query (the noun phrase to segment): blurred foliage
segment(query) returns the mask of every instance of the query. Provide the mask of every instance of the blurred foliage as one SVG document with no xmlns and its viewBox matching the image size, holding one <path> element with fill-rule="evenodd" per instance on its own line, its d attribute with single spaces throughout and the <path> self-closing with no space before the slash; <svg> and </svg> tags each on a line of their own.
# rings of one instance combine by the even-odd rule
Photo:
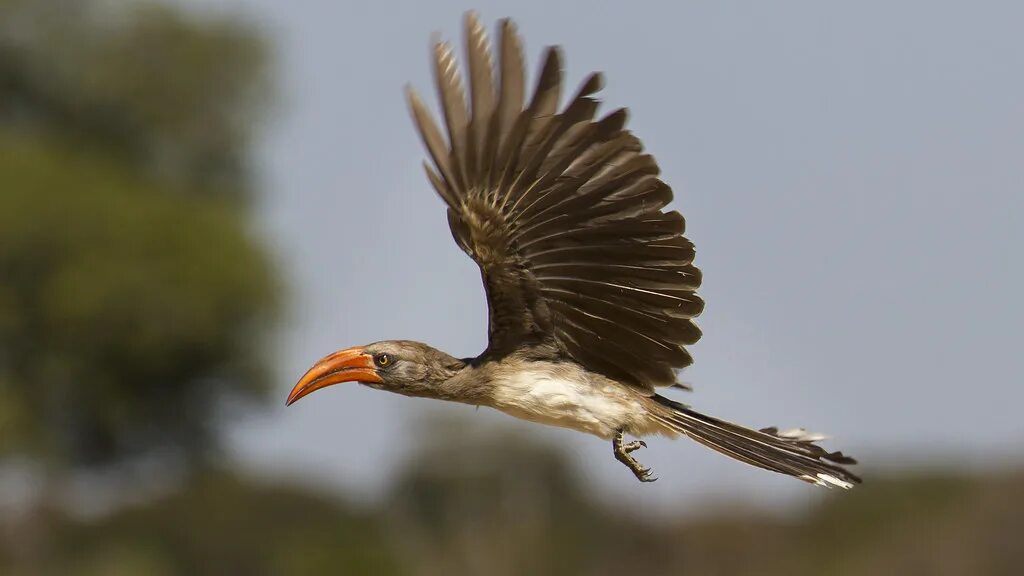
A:
<svg viewBox="0 0 1024 576">
<path fill-rule="evenodd" d="M 152 3 L 42 0 L 0 0 L 0 315 L 0 456 L 31 455 L 51 470 L 116 462 L 126 457 L 159 453 L 188 462 L 209 453 L 213 415 L 223 398 L 256 398 L 264 390 L 266 366 L 260 344 L 277 302 L 276 278 L 262 247 L 247 229 L 249 184 L 245 162 L 258 104 L 265 98 L 267 52 L 261 36 L 239 24 L 195 18 Z"/>
<path fill-rule="evenodd" d="M 164 178 L 200 186 L 180 191 L 241 195 L 245 192 L 247 145 L 268 101 L 268 50 L 261 35 L 234 20 L 190 17 L 180 11 L 151 2 L 83 0 L 0 0 L 0 119 L 8 129 L 46 130 L 87 149 L 100 148 L 132 165 L 142 167 Z"/>
<path fill-rule="evenodd" d="M 144 506 L 126 509 L 97 523 L 64 520 L 55 534 L 51 560 L 42 567 L 45 573 L 73 575 L 158 575 L 169 574 L 210 575 L 243 574 L 249 576 L 277 574 L 397 574 L 379 519 L 327 499 L 290 488 L 256 485 L 223 472 L 195 476 L 182 492 Z"/>
<path fill-rule="evenodd" d="M 874 478 L 851 492 L 835 492 L 800 518 L 781 519 L 752 512 L 716 516 L 647 518 L 627 511 L 629 506 L 607 506 L 580 487 L 560 452 L 515 438 L 481 435 L 419 453 L 377 505 L 357 505 L 314 495 L 297 488 L 264 485 L 219 472 L 196 477 L 178 493 L 95 520 L 59 519 L 54 548 L 41 573 L 69 575 L 311 575 L 315 574 L 448 575 L 502 575 L 506 574 L 620 576 L 624 574 L 725 576 L 730 575 L 789 576 L 911 574 L 946 576 L 1017 575 L 1024 556 L 1018 538 L 1024 531 L 1024 474 L 978 477 L 936 475 Z M 12 551 L 0 548 L 0 572 L 25 576 L 6 563 Z"/>
<path fill-rule="evenodd" d="M 123 166 L 70 149 L 10 138 L 0 140 L 0 170 L 7 186 L 0 200 L 0 304 L 0 372 L 4 393 L 0 403 L 0 451 L 37 453 L 76 463 L 92 463 L 154 445 L 175 444 L 197 450 L 204 445 L 210 406 L 223 392 L 257 392 L 260 384 L 258 344 L 251 336 L 261 313 L 272 301 L 271 276 L 267 263 L 232 208 L 225 202 L 184 197 L 124 170 Z"/>
<path fill-rule="evenodd" d="M 422 441 L 388 496 L 382 514 L 386 520 L 390 543 L 396 556 L 406 560 L 402 573 L 430 575 L 469 574 L 509 575 L 532 574 L 592 574 L 597 567 L 588 551 L 595 546 L 616 546 L 611 534 L 593 529 L 616 520 L 605 511 L 594 507 L 581 490 L 582 483 L 570 468 L 565 454 L 515 435 L 467 427 L 465 421 L 442 422 L 422 435 Z"/>
</svg>

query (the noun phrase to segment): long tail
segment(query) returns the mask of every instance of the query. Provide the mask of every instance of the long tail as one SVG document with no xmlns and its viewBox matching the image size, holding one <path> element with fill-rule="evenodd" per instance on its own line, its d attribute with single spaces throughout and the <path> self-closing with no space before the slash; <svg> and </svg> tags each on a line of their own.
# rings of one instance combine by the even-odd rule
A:
<svg viewBox="0 0 1024 576">
<path fill-rule="evenodd" d="M 652 415 L 667 427 L 721 453 L 755 466 L 795 477 L 803 481 L 827 487 L 835 486 L 848 489 L 861 482 L 860 478 L 840 465 L 857 464 L 856 460 L 839 452 L 829 452 L 814 443 L 826 437 L 799 429 L 780 431 L 774 427 L 755 430 L 699 413 L 679 403 L 655 394 L 653 398 L 664 410 L 659 410 Z"/>
</svg>

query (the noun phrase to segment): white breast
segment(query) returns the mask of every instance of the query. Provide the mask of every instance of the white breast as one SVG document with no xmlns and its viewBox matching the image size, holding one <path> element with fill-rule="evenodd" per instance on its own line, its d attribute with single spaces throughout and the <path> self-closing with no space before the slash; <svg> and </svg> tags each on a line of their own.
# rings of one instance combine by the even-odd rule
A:
<svg viewBox="0 0 1024 576">
<path fill-rule="evenodd" d="M 582 431 L 607 439 L 612 437 L 617 429 L 623 428 L 632 429 L 633 425 L 644 413 L 644 409 L 636 395 L 622 385 L 602 379 L 590 378 L 586 372 L 541 364 L 525 371 L 517 371 L 494 380 L 494 407 L 510 415 L 530 421 Z"/>
</svg>

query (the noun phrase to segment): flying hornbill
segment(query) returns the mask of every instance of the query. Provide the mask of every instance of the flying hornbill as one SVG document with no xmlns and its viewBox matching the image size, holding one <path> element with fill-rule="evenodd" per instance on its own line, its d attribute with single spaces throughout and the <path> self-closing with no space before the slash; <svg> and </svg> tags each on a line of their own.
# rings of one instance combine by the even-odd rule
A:
<svg viewBox="0 0 1024 576">
<path fill-rule="evenodd" d="M 303 375 L 287 398 L 288 405 L 314 391 L 340 382 L 356 382 L 395 393 L 491 407 L 521 419 L 582 431 L 612 441 L 614 455 L 642 481 L 656 480 L 630 453 L 647 444 L 640 440 L 624 443 L 623 436 L 682 435 L 743 462 L 819 485 L 848 488 L 861 480 L 842 466 L 856 461 L 814 443 L 824 437 L 801 430 L 751 429 L 702 414 L 657 393 L 659 387 L 678 386 L 675 372 L 693 362 L 684 346 L 694 344 L 702 334 L 692 321 L 705 306 L 696 293 L 702 273 L 693 265 L 694 245 L 684 237 L 684 219 L 678 212 L 662 210 L 672 199 L 672 191 L 658 176 L 658 165 L 626 127 L 626 109 L 619 109 L 595 120 L 602 75 L 591 73 L 559 113 L 562 92 L 562 56 L 557 46 L 546 49 L 536 87 L 528 102 L 521 41 L 511 20 L 500 21 L 495 65 L 488 36 L 473 13 L 465 15 L 468 97 L 450 45 L 437 41 L 432 52 L 446 138 L 414 90 L 407 89 L 412 115 L 433 164 L 423 163 L 428 179 L 447 206 L 448 223 L 457 245 L 479 264 L 489 307 L 488 348 L 476 358 L 458 359 L 419 342 L 385 341 L 338 351 L 322 359 Z"/>
</svg>

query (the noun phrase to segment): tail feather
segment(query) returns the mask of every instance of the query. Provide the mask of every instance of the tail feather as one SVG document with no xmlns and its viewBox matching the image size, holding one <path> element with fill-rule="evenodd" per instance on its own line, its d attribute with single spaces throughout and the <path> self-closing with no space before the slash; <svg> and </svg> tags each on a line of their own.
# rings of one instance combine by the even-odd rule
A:
<svg viewBox="0 0 1024 576">
<path fill-rule="evenodd" d="M 856 464 L 856 460 L 838 451 L 831 453 L 814 443 L 825 436 L 796 429 L 780 431 L 774 427 L 754 430 L 697 412 L 684 405 L 660 396 L 654 396 L 655 400 L 668 410 L 653 415 L 665 426 L 719 452 L 757 467 L 793 476 L 806 482 L 828 487 L 839 487 L 847 489 L 862 482 L 860 478 L 842 466 Z"/>
</svg>

